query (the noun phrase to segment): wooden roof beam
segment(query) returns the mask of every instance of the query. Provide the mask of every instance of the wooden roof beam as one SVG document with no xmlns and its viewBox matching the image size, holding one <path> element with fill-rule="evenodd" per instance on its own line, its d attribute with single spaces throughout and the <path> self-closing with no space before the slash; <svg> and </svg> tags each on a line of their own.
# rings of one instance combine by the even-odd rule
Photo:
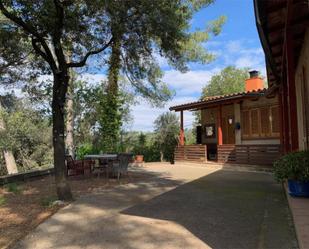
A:
<svg viewBox="0 0 309 249">
<path fill-rule="evenodd" d="M 309 15 L 307 13 L 307 15 L 296 18 L 288 24 L 290 25 L 288 26 L 293 26 L 304 23 L 308 23 L 309 19 Z M 268 29 L 269 34 L 280 31 L 285 29 L 286 24 L 284 23 L 279 23 L 281 24 L 277 24 L 270 27 Z"/>
<path fill-rule="evenodd" d="M 278 4 L 273 4 L 271 7 L 267 8 L 267 12 L 270 14 L 274 12 L 276 12 L 281 11 L 281 10 L 286 8 L 287 4 L 286 1 L 282 1 L 280 2 L 276 3 Z M 294 0 L 293 3 L 294 6 L 298 4 L 301 4 L 306 3 L 306 0 Z"/>
</svg>

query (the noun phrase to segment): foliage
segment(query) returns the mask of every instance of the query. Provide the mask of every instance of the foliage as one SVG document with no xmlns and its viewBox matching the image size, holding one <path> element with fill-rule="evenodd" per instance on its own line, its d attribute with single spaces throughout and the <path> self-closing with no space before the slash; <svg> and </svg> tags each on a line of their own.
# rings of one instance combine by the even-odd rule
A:
<svg viewBox="0 0 309 249">
<path fill-rule="evenodd" d="M 283 156 L 274 163 L 274 174 L 277 181 L 283 181 L 289 179 L 300 181 L 309 181 L 309 151 L 300 151 L 298 152 L 293 152 Z"/>
<path fill-rule="evenodd" d="M 179 127 L 179 123 L 178 118 L 176 114 L 169 112 L 168 112 L 161 114 L 154 122 L 155 126 L 155 130 L 157 142 L 161 152 L 163 153 L 164 159 L 171 162 L 172 163 L 174 163 L 174 151 L 176 146 L 178 142 Z"/>
<path fill-rule="evenodd" d="M 110 63 L 112 69 L 121 69 L 124 74 L 138 93 L 145 97 L 151 102 L 156 105 L 161 105 L 171 98 L 172 94 L 165 83 L 161 81 L 163 74 L 156 60 L 157 56 L 166 58 L 170 65 L 181 71 L 188 71 L 187 62 L 193 62 L 208 63 L 214 59 L 214 56 L 206 50 L 204 45 L 209 39 L 211 35 L 218 35 L 225 20 L 225 17 L 221 17 L 207 24 L 205 30 L 198 30 L 190 33 L 190 21 L 194 13 L 214 2 L 211 0 L 201 0 L 169 1 L 159 0 L 157 1 L 133 1 L 129 4 L 126 2 L 111 2 L 107 9 L 107 14 L 111 20 L 111 32 L 113 35 L 114 41 L 112 45 L 112 59 Z"/>
<path fill-rule="evenodd" d="M 185 143 L 187 145 L 191 145 L 196 143 L 196 135 L 194 129 L 185 129 L 185 140 L 186 138 Z"/>
<path fill-rule="evenodd" d="M 203 99 L 206 97 L 221 95 L 242 92 L 245 90 L 245 81 L 248 77 L 248 69 L 246 68 L 240 68 L 240 69 L 233 66 L 228 66 L 216 75 L 212 76 L 210 81 L 203 89 L 201 98 Z"/>
<path fill-rule="evenodd" d="M 152 144 L 145 146 L 143 151 L 144 161 L 147 162 L 159 162 L 160 160 L 160 149 L 157 143 L 152 143 Z"/>
<path fill-rule="evenodd" d="M 77 159 L 83 159 L 85 155 L 90 154 L 95 154 L 99 152 L 97 149 L 95 149 L 91 143 L 84 143 L 77 147 L 76 155 Z"/>
<path fill-rule="evenodd" d="M 107 82 L 104 81 L 100 84 L 91 86 L 88 82 L 82 81 L 76 81 L 77 86 L 74 95 L 75 103 L 74 101 L 75 119 L 75 132 L 76 134 L 75 139 L 77 147 L 85 143 L 91 143 L 96 150 L 108 152 L 120 150 L 120 136 L 125 124 L 131 121 L 130 112 L 130 105 L 134 103 L 132 94 L 126 90 L 123 81 L 120 82 L 119 94 L 116 96 L 107 94 L 106 90 L 107 88 Z"/>
<path fill-rule="evenodd" d="M 133 153 L 136 155 L 144 155 L 146 147 L 146 136 L 145 134 L 141 132 L 138 136 L 137 142 L 133 149 Z"/>
<path fill-rule="evenodd" d="M 0 131 L 0 150 L 9 149 L 13 152 L 18 167 L 23 171 L 28 169 L 50 165 L 52 161 L 52 148 L 51 129 L 49 120 L 36 110 L 35 110 L 33 106 L 25 100 L 20 98 L 16 98 L 16 96 L 10 96 L 6 95 L 1 98 L 4 108 L 1 112 L 1 115 L 6 125 L 5 131 Z"/>
</svg>

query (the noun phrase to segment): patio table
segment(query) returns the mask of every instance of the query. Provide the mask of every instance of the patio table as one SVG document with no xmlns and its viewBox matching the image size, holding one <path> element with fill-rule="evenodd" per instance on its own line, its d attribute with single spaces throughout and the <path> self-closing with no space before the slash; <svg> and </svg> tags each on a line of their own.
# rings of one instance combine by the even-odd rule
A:
<svg viewBox="0 0 309 249">
<path fill-rule="evenodd" d="M 107 169 L 107 177 L 108 179 L 109 171 L 110 169 L 112 173 L 113 171 L 113 162 L 117 160 L 118 156 L 117 154 L 99 154 L 97 155 L 85 155 L 84 158 L 87 159 L 95 160 L 99 161 L 100 159 L 104 159 L 108 161 L 108 165 L 107 163 L 109 169 Z M 95 167 L 98 169 L 104 169 L 101 167 Z"/>
</svg>

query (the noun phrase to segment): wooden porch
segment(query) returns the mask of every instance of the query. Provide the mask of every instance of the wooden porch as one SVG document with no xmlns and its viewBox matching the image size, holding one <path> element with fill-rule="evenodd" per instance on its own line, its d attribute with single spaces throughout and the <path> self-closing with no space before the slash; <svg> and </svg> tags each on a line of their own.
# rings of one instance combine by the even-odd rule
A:
<svg viewBox="0 0 309 249">
<path fill-rule="evenodd" d="M 183 161 L 205 163 L 209 161 L 213 161 L 221 163 L 229 163 L 242 164 L 255 165 L 272 166 L 273 162 L 281 156 L 283 151 L 281 145 L 274 144 L 266 145 L 217 145 L 217 160 L 209 160 L 207 157 L 207 145 L 188 145 L 178 146 L 175 151 L 175 162 Z"/>
</svg>

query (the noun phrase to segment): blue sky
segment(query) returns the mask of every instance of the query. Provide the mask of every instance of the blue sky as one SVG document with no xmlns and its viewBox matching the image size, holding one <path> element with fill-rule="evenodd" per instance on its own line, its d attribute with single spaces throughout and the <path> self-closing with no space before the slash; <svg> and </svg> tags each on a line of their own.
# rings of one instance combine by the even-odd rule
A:
<svg viewBox="0 0 309 249">
<path fill-rule="evenodd" d="M 216 19 L 219 15 L 225 15 L 227 20 L 220 35 L 211 39 L 205 45 L 207 49 L 217 55 L 217 59 L 209 64 L 205 65 L 193 64 L 190 65 L 190 71 L 184 74 L 174 70 L 167 65 L 166 61 L 162 58 L 158 58 L 160 64 L 165 74 L 163 80 L 168 84 L 170 88 L 176 91 L 176 95 L 172 100 L 168 102 L 164 108 L 154 108 L 141 99 L 139 104 L 132 107 L 133 122 L 128 126 L 130 130 L 136 130 L 149 131 L 153 130 L 153 122 L 158 115 L 168 110 L 169 106 L 198 100 L 200 96 L 202 87 L 206 85 L 210 79 L 212 75 L 218 72 L 225 67 L 231 65 L 238 67 L 247 67 L 261 71 L 262 75 L 265 75 L 265 69 L 264 54 L 260 44 L 256 28 L 254 15 L 253 0 L 217 0 L 214 4 L 196 13 L 191 21 L 192 29 L 197 28 L 204 29 L 208 21 Z M 190 128 L 192 125 L 193 117 L 191 112 L 185 112 L 184 117 L 185 127 Z M 95 75 L 98 80 L 104 75 Z"/>
</svg>

